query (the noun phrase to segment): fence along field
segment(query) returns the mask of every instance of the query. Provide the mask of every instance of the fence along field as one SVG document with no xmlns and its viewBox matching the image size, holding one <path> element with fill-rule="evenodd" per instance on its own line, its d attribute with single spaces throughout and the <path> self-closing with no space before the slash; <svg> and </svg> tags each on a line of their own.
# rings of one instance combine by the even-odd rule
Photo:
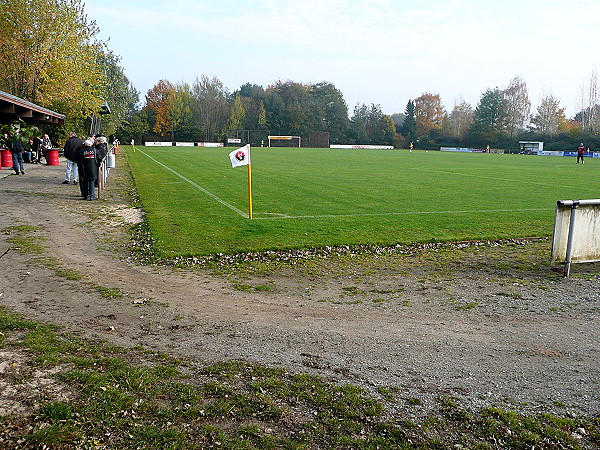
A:
<svg viewBox="0 0 600 450">
<path fill-rule="evenodd" d="M 252 160 L 254 219 L 247 219 L 247 173 L 245 167 L 232 169 L 228 156 L 232 148 L 138 147 L 135 153 L 130 146 L 126 153 L 157 249 L 163 257 L 364 244 L 389 245 L 437 241 L 453 241 L 551 235 L 556 201 L 560 199 L 598 198 L 597 177 L 599 162 L 590 158 L 585 165 L 576 165 L 573 158 L 518 155 L 472 154 L 395 150 L 364 150 L 281 148 L 252 148 Z"/>
</svg>

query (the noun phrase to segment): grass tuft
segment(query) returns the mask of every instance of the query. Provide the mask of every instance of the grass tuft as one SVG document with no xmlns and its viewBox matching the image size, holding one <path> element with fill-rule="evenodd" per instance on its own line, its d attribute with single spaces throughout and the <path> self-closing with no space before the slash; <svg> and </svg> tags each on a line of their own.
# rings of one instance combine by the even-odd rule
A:
<svg viewBox="0 0 600 450">
<path fill-rule="evenodd" d="M 598 443 L 600 424 L 598 418 L 567 418 L 546 414 L 523 415 L 514 411 L 488 407 L 478 411 L 466 411 L 457 397 L 441 396 L 428 415 L 421 419 L 407 418 L 404 407 L 422 405 L 422 401 L 413 397 L 406 401 L 402 388 L 378 388 L 376 398 L 364 387 L 351 384 L 339 385 L 316 375 L 288 373 L 285 369 L 240 361 L 223 361 L 190 370 L 196 363 L 180 361 L 142 349 L 124 349 L 101 342 L 80 339 L 54 326 L 26 320 L 0 307 L 0 327 L 4 336 L 19 333 L 10 339 L 12 351 L 27 353 L 35 364 L 40 365 L 71 393 L 68 399 L 48 399 L 32 410 L 28 417 L 1 417 L 2 445 L 9 448 L 49 448 L 106 448 L 185 449 L 224 448 L 230 449 L 383 448 L 508 448 L 582 448 Z M 27 385 L 36 382 L 33 372 L 28 379 Z M 579 429 L 587 430 L 578 438 L 574 437 Z"/>
</svg>

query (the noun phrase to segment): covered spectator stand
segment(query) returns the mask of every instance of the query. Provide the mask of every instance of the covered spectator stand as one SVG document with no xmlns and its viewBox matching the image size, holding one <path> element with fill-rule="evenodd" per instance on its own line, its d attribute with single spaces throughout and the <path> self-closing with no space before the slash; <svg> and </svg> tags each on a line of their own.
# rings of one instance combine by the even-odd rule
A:
<svg viewBox="0 0 600 450">
<path fill-rule="evenodd" d="M 16 120 L 20 119 L 29 124 L 51 124 L 60 125 L 64 124 L 65 116 L 56 112 L 40 106 L 18 97 L 14 96 L 3 91 L 0 91 L 0 124 L 8 124 Z M 3 148 L 0 152 L 0 168 L 12 168 L 12 157 L 9 150 Z"/>
</svg>

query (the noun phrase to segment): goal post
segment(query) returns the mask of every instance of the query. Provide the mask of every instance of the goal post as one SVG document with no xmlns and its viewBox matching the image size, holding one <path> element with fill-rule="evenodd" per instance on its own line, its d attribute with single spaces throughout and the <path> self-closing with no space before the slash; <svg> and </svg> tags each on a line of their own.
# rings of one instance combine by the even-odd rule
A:
<svg viewBox="0 0 600 450">
<path fill-rule="evenodd" d="M 277 136 L 269 135 L 268 138 L 268 146 L 271 147 L 272 145 L 272 141 L 284 141 L 285 145 L 281 145 L 281 146 L 290 147 L 295 147 L 297 146 L 299 148 L 301 145 L 301 137 L 299 136 Z M 295 145 L 296 141 L 298 145 Z"/>
</svg>

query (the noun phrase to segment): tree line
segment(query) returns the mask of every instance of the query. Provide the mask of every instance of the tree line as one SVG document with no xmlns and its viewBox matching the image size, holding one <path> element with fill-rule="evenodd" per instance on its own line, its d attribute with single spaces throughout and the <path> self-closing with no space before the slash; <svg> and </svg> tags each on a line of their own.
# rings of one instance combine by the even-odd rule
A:
<svg viewBox="0 0 600 450">
<path fill-rule="evenodd" d="M 356 142 L 360 141 L 365 144 L 386 142 L 392 144 L 396 137 L 396 128 L 391 118 L 383 113 L 378 105 L 357 105 L 353 116 L 348 118 L 348 107 L 341 91 L 329 82 L 307 84 L 290 81 L 278 81 L 265 88 L 255 84 L 247 83 L 231 93 L 216 76 L 210 77 L 202 75 L 191 84 L 185 82 L 174 84 L 166 80 L 160 80 L 146 94 L 144 107 L 132 117 L 130 135 L 137 140 L 167 137 L 171 140 L 219 142 L 229 137 L 246 136 L 245 131 L 265 131 L 254 136 L 262 136 L 266 133 L 305 136 L 311 133 L 328 133 L 330 142 L 335 143 Z"/>
<path fill-rule="evenodd" d="M 450 111 L 445 108 L 439 94 L 425 93 L 407 102 L 403 113 L 388 115 L 383 113 L 380 105 L 358 103 L 350 114 L 342 93 L 333 83 L 325 82 L 304 84 L 292 81 L 277 81 L 265 88 L 255 84 L 247 83 L 231 93 L 216 76 L 210 77 L 203 75 L 190 84 L 183 82 L 174 84 L 162 79 L 145 95 L 145 105 L 133 114 L 130 123 L 122 129 L 126 139 L 147 140 L 160 140 L 166 137 L 173 141 L 223 141 L 228 137 L 244 136 L 243 130 L 263 130 L 271 133 L 306 136 L 313 132 L 327 132 L 332 144 L 378 144 L 406 148 L 412 143 L 415 148 L 437 149 L 441 146 L 451 146 L 484 148 L 488 146 L 518 151 L 520 140 L 542 140 L 547 149 L 565 150 L 575 147 L 584 139 L 590 147 L 600 147 L 600 107 L 596 94 L 597 74 L 592 73 L 588 86 L 582 89 L 582 109 L 574 118 L 568 119 L 558 99 L 551 94 L 545 94 L 536 110 L 532 110 L 526 83 L 521 77 L 514 77 L 505 88 L 491 88 L 483 92 L 475 108 L 463 100 L 456 103 Z"/>
<path fill-rule="evenodd" d="M 278 80 L 265 87 L 248 82 L 232 92 L 215 76 L 200 75 L 191 83 L 160 80 L 146 93 L 142 106 L 139 93 L 125 75 L 119 59 L 98 36 L 99 30 L 96 21 L 87 17 L 82 0 L 0 0 L 0 60 L 3 68 L 0 89 L 66 115 L 65 126 L 45 129 L 56 139 L 65 138 L 69 131 L 87 134 L 91 116 L 100 114 L 103 104 L 108 104 L 112 114 L 102 115 L 103 130 L 106 135 L 118 137 L 122 142 L 153 140 L 220 142 L 232 137 L 255 140 L 270 134 L 307 136 L 316 133 L 327 134 L 331 144 L 376 144 L 433 149 L 445 146 L 518 149 L 518 140 L 543 140 L 547 149 L 571 149 L 583 140 L 590 147 L 600 147 L 600 112 L 597 75 L 592 73 L 588 83 L 581 90 L 581 111 L 569 120 L 558 99 L 551 94 L 545 94 L 536 110 L 532 111 L 526 83 L 519 77 L 512 78 L 506 87 L 486 89 L 474 107 L 463 100 L 456 102 L 450 110 L 444 106 L 439 94 L 425 93 L 407 101 L 403 112 L 388 115 L 383 113 L 380 105 L 359 103 L 350 111 L 341 91 L 331 82 L 305 83 Z"/>
</svg>

